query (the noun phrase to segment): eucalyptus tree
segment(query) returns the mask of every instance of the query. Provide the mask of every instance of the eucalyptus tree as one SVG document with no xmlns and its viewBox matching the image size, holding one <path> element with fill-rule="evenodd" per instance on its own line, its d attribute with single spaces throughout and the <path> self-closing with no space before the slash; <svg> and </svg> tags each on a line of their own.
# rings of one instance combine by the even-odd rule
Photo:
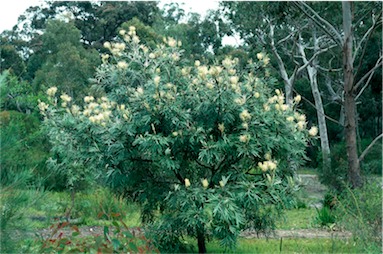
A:
<svg viewBox="0 0 383 254">
<path fill-rule="evenodd" d="M 342 64 L 344 101 L 343 101 L 345 116 L 345 135 L 348 165 L 348 179 L 352 187 L 359 187 L 363 184 L 360 171 L 360 158 L 358 158 L 357 143 L 357 113 L 356 100 L 363 92 L 369 84 L 374 75 L 376 70 L 381 67 L 383 58 L 381 49 L 376 55 L 374 63 L 371 68 L 361 73 L 362 66 L 365 62 L 364 56 L 370 39 L 374 33 L 378 33 L 377 28 L 381 27 L 382 23 L 382 6 L 381 2 L 354 3 L 345 1 L 347 2 L 342 2 L 342 20 L 340 24 L 332 24 L 330 18 L 324 17 L 322 13 L 317 11 L 306 3 L 302 2 L 295 2 L 294 5 L 316 24 L 316 26 L 328 35 L 342 50 L 343 61 Z M 379 135 L 375 138 L 381 138 L 383 135 Z"/>
<path fill-rule="evenodd" d="M 99 55 L 95 49 L 85 49 L 82 45 L 80 32 L 73 24 L 57 20 L 52 20 L 48 22 L 45 32 L 42 36 L 42 50 L 45 60 L 40 68 L 36 72 L 33 82 L 36 90 L 46 87 L 57 86 L 62 91 L 71 95 L 84 95 L 89 86 L 88 79 L 93 76 L 97 66 L 100 62 Z"/>
</svg>

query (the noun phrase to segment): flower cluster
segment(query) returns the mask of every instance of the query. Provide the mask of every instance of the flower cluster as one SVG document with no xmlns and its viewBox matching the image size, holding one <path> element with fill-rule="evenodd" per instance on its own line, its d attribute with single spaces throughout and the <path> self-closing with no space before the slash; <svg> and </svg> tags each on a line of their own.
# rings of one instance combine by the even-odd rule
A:
<svg viewBox="0 0 383 254">
<path fill-rule="evenodd" d="M 46 91 L 46 92 L 49 97 L 54 97 L 57 91 L 57 87 L 52 87 L 50 88 Z"/>
<path fill-rule="evenodd" d="M 63 108 L 67 107 L 68 103 L 73 99 L 65 93 L 63 93 L 60 97 L 62 101 L 62 107 L 65 107 Z"/>
<path fill-rule="evenodd" d="M 120 43 L 111 43 L 107 41 L 102 45 L 106 48 L 109 49 L 112 54 L 112 55 L 117 56 L 121 56 L 126 47 L 126 44 L 122 42 Z M 109 55 L 105 54 L 106 55 L 102 55 L 103 62 L 109 58 Z"/>
<path fill-rule="evenodd" d="M 258 53 L 257 52 L 257 56 L 256 54 L 258 60 L 262 61 L 264 65 L 264 67 L 268 65 L 270 61 L 270 58 L 262 52 Z"/>
<path fill-rule="evenodd" d="M 277 163 L 276 161 L 266 160 L 268 161 L 260 162 L 258 163 L 258 167 L 264 172 L 268 171 L 269 170 L 273 171 L 274 170 L 277 168 Z"/>
<path fill-rule="evenodd" d="M 38 107 L 40 111 L 40 113 L 44 115 L 46 110 L 49 108 L 49 105 L 44 102 L 43 102 L 40 100 L 38 100 L 39 104 L 38 102 Z"/>
<path fill-rule="evenodd" d="M 309 133 L 309 135 L 313 137 L 317 135 L 318 133 L 318 128 L 315 126 L 311 127 L 311 128 L 308 133 Z"/>
<path fill-rule="evenodd" d="M 283 93 L 278 89 L 275 90 L 276 95 L 268 99 L 267 103 L 263 106 L 266 108 L 270 108 L 268 107 L 273 106 L 276 110 L 280 112 L 287 111 L 287 110 L 289 107 L 288 105 L 284 103 L 285 101 L 285 99 Z"/>
<path fill-rule="evenodd" d="M 93 101 L 95 100 L 93 96 L 87 96 L 85 97 L 84 98 L 84 102 L 88 104 L 86 104 L 82 113 L 85 116 L 93 123 L 95 123 L 99 124 L 103 126 L 106 126 L 106 124 L 109 120 L 112 113 L 111 109 L 114 105 L 114 103 L 111 103 L 106 97 L 102 97 L 96 102 Z"/>
</svg>

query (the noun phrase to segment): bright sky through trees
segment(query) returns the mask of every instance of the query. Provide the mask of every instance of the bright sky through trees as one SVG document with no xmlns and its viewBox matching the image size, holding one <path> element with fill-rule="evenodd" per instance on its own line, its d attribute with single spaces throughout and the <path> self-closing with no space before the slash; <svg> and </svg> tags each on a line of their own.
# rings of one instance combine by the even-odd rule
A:
<svg viewBox="0 0 383 254">
<path fill-rule="evenodd" d="M 15 0 L 13 1 L 5 1 L 5 8 L 0 8 L 0 15 L 1 19 L 0 26 L 0 33 L 7 29 L 10 30 L 13 26 L 17 24 L 17 19 L 28 7 L 33 6 L 40 5 L 44 0 Z M 200 13 L 203 17 L 208 9 L 214 9 L 218 7 L 218 1 L 211 0 L 199 1 L 201 0 L 195 1 L 190 0 L 188 1 L 180 1 L 162 0 L 159 6 L 162 7 L 164 4 L 173 2 L 186 3 L 182 6 L 186 12 L 190 11 Z"/>
</svg>

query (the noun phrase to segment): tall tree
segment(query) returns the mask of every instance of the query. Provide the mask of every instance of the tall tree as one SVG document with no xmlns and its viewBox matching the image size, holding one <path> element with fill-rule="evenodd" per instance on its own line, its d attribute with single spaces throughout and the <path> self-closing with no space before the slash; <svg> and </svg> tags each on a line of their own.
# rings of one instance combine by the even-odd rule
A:
<svg viewBox="0 0 383 254">
<path fill-rule="evenodd" d="M 355 4 L 351 2 L 346 1 L 342 3 L 342 32 L 339 32 L 329 21 L 324 18 L 316 11 L 307 4 L 303 2 L 298 2 L 294 3 L 305 15 L 314 21 L 317 26 L 328 34 L 332 40 L 342 48 L 343 61 L 342 66 L 343 71 L 344 93 L 345 129 L 345 136 L 347 153 L 348 167 L 348 179 L 352 187 L 356 188 L 362 186 L 363 182 L 361 177 L 357 146 L 357 120 L 356 97 L 369 83 L 374 73 L 382 64 L 382 53 L 381 51 L 375 63 L 374 67 L 369 70 L 356 80 L 357 75 L 360 75 L 359 71 L 364 59 L 365 50 L 368 44 L 368 41 L 371 36 L 382 23 L 382 12 L 376 13 L 375 12 L 382 9 L 382 3 L 361 4 L 357 7 L 363 8 L 363 13 L 361 19 L 357 21 L 355 26 Z M 362 22 L 366 20 L 368 16 L 372 21 L 370 26 L 364 29 L 356 29 L 358 22 Z M 354 41 L 357 41 L 356 46 L 354 48 Z M 355 67 L 355 60 L 359 62 Z M 359 35 L 355 37 L 355 31 Z"/>
<path fill-rule="evenodd" d="M 68 23 L 56 20 L 49 21 L 45 32 L 42 37 L 45 61 L 40 69 L 36 72 L 36 76 L 33 83 L 37 90 L 43 85 L 46 87 L 56 86 L 63 92 L 67 93 L 71 96 L 76 95 L 84 95 L 87 88 L 89 78 L 92 77 L 100 61 L 98 52 L 93 49 L 88 50 L 84 48 L 80 41 L 80 32 L 72 23 Z"/>
</svg>

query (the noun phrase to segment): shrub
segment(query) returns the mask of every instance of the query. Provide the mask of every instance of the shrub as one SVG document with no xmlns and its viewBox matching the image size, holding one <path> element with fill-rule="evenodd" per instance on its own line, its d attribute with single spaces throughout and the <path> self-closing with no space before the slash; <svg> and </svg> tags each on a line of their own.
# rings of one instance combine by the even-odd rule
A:
<svg viewBox="0 0 383 254">
<path fill-rule="evenodd" d="M 108 184 L 115 191 L 138 202 L 141 206 L 143 222 L 154 222 L 153 227 L 162 240 L 169 239 L 175 243 L 187 235 L 197 238 L 200 252 L 206 251 L 205 242 L 207 237 L 217 237 L 225 247 L 234 247 L 241 229 L 253 228 L 266 233 L 272 227 L 275 214 L 279 214 L 282 209 L 292 205 L 291 195 L 295 190 L 292 178 L 294 171 L 291 165 L 299 166 L 303 161 L 308 135 L 305 116 L 296 111 L 297 97 L 292 105 L 285 105 L 283 94 L 279 90 L 271 91 L 275 79 L 269 76 L 268 57 L 262 53 L 258 54 L 259 61 L 249 63 L 247 70 L 239 70 L 236 59 L 227 58 L 215 65 L 207 66 L 198 61 L 192 64 L 182 57 L 178 42 L 172 38 L 165 38 L 164 43 L 152 50 L 141 44 L 133 26 L 123 36 L 124 41 L 105 43 L 112 55 L 102 55 L 103 63 L 98 69 L 93 86 L 94 94 L 85 97 L 83 106 L 73 104 L 72 98 L 64 94 L 56 98 L 56 88 L 52 87 L 47 92 L 50 97 L 50 104 L 39 103 L 55 156 L 50 161 L 50 167 L 67 174 L 71 186 L 85 177 L 95 177 Z"/>
<path fill-rule="evenodd" d="M 348 170 L 347 157 L 345 153 L 346 147 L 344 142 L 340 142 L 332 146 L 331 151 L 331 160 L 332 162 L 331 169 L 323 169 L 321 165 L 318 168 L 319 178 L 322 183 L 330 187 L 340 193 L 344 190 L 347 179 Z M 377 142 L 372 148 L 361 163 L 361 167 L 362 175 L 367 176 L 373 174 L 381 175 L 382 163 L 382 142 Z M 362 152 L 371 142 L 371 139 L 362 139 L 360 144 Z M 320 158 L 321 155 L 319 154 L 318 158 Z"/>
<path fill-rule="evenodd" d="M 25 214 L 27 209 L 44 196 L 44 192 L 38 190 L 29 184 L 33 175 L 31 170 L 26 170 L 19 172 L 9 171 L 6 178 L 1 177 L 0 200 L 0 235 L 1 233 L 0 242 L 0 253 L 14 253 L 20 250 L 20 242 L 26 235 L 29 225 L 25 220 Z"/>
</svg>

